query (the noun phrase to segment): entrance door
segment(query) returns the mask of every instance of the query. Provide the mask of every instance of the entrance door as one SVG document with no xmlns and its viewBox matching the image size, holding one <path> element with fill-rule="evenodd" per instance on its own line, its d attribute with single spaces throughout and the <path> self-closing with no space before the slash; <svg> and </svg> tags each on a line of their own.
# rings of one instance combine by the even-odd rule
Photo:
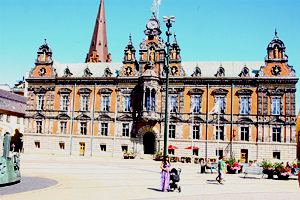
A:
<svg viewBox="0 0 300 200">
<path fill-rule="evenodd" d="M 84 156 L 85 150 L 85 143 L 83 142 L 78 143 L 80 144 L 80 146 L 79 155 Z"/>
<path fill-rule="evenodd" d="M 241 162 L 243 163 L 247 163 L 248 161 L 248 149 L 241 149 Z"/>
<path fill-rule="evenodd" d="M 155 152 L 154 153 L 155 149 L 154 147 L 155 143 L 155 137 L 153 133 L 152 132 L 149 132 L 145 133 L 145 134 L 143 138 L 144 152 L 144 154 L 154 154 Z"/>
</svg>

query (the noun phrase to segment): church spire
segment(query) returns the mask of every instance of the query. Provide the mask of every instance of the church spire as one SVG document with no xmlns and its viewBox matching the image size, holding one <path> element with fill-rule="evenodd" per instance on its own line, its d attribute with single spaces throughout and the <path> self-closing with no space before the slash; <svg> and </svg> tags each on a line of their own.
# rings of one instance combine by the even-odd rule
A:
<svg viewBox="0 0 300 200">
<path fill-rule="evenodd" d="M 105 13 L 104 4 L 104 0 L 101 0 L 95 25 L 90 47 L 89 52 L 87 55 L 86 62 L 111 62 L 110 55 L 109 53 L 108 55 L 107 41 L 106 26 Z"/>
</svg>

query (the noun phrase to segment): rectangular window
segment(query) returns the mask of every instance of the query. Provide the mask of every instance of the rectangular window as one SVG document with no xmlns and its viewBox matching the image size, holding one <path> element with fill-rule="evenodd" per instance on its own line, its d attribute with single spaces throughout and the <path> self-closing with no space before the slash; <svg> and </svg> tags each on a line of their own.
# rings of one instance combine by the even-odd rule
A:
<svg viewBox="0 0 300 200">
<path fill-rule="evenodd" d="M 175 125 L 169 125 L 169 138 L 171 138 L 175 139 L 175 135 L 176 127 Z"/>
<path fill-rule="evenodd" d="M 280 98 L 276 98 L 272 99 L 272 114 L 275 115 L 280 115 Z"/>
<path fill-rule="evenodd" d="M 280 152 L 273 152 L 273 159 L 280 159 Z"/>
<path fill-rule="evenodd" d="M 100 144 L 100 151 L 105 152 L 106 152 L 106 145 L 104 144 Z"/>
<path fill-rule="evenodd" d="M 102 111 L 109 111 L 109 97 L 107 96 L 103 96 L 102 99 Z"/>
<path fill-rule="evenodd" d="M 0 113 L 0 121 L 3 121 L 3 115 L 4 117 L 3 113 Z"/>
<path fill-rule="evenodd" d="M 108 132 L 108 124 L 106 123 L 101 123 L 101 135 L 103 136 L 107 136 Z"/>
<path fill-rule="evenodd" d="M 62 95 L 61 98 L 60 106 L 60 110 L 67 111 L 68 111 L 68 105 L 69 99 L 68 95 Z"/>
<path fill-rule="evenodd" d="M 40 142 L 38 141 L 33 142 L 35 143 L 35 148 L 40 148 Z"/>
<path fill-rule="evenodd" d="M 85 135 L 87 135 L 87 122 L 81 122 L 80 125 L 81 125 L 80 128 L 80 134 Z"/>
<path fill-rule="evenodd" d="M 122 152 L 127 151 L 128 151 L 128 146 L 126 145 L 122 145 L 121 148 L 122 148 Z"/>
<path fill-rule="evenodd" d="M 249 127 L 241 127 L 241 140 L 244 141 L 249 141 Z"/>
<path fill-rule="evenodd" d="M 154 97 L 149 98 L 151 97 L 146 97 L 146 110 L 149 111 L 153 111 L 154 109 Z"/>
<path fill-rule="evenodd" d="M 36 121 L 36 133 L 42 133 L 42 121 Z"/>
<path fill-rule="evenodd" d="M 218 150 L 216 150 L 216 156 L 222 157 L 223 155 L 223 150 L 219 150 L 219 156 L 218 154 Z"/>
<path fill-rule="evenodd" d="M 225 113 L 226 109 L 225 111 L 225 98 L 223 97 L 216 97 L 216 103 L 219 99 L 220 103 L 220 111 L 221 113 Z"/>
<path fill-rule="evenodd" d="M 89 109 L 89 97 L 86 95 L 81 95 L 81 111 L 88 111 Z"/>
<path fill-rule="evenodd" d="M 281 129 L 279 128 L 274 128 L 272 129 L 273 135 L 273 142 L 281 142 Z"/>
<path fill-rule="evenodd" d="M 127 123 L 125 124 L 123 124 L 122 131 L 122 136 L 125 137 L 129 137 L 129 124 Z"/>
<path fill-rule="evenodd" d="M 127 97 L 129 96 L 125 97 L 124 98 L 124 112 L 130 112 L 131 110 L 131 97 Z"/>
<path fill-rule="evenodd" d="M 10 120 L 10 116 L 11 117 L 8 113 L 7 116 L 6 122 L 8 122 L 9 124 Z"/>
<path fill-rule="evenodd" d="M 170 105 L 169 111 L 170 109 L 170 113 L 176 113 L 177 111 L 177 97 L 171 97 L 170 100 L 170 104 L 169 107 Z"/>
<path fill-rule="evenodd" d="M 63 142 L 59 142 L 59 148 L 61 149 L 65 149 L 65 143 Z"/>
<path fill-rule="evenodd" d="M 243 97 L 241 99 L 241 110 L 240 114 L 249 114 L 249 98 Z"/>
<path fill-rule="evenodd" d="M 21 117 L 17 116 L 17 124 L 20 124 L 20 118 Z"/>
<path fill-rule="evenodd" d="M 198 126 L 193 126 L 193 139 L 195 139 L 199 140 L 200 136 L 200 127 Z"/>
<path fill-rule="evenodd" d="M 67 122 L 60 122 L 60 126 L 61 124 L 60 129 L 62 134 L 66 134 L 67 128 Z"/>
<path fill-rule="evenodd" d="M 194 106 L 193 112 L 195 113 L 199 113 L 200 111 L 200 98 L 198 97 L 194 97 L 193 103 L 194 103 L 193 107 Z"/>
<path fill-rule="evenodd" d="M 218 127 L 217 125 L 216 128 L 216 140 L 220 139 L 218 140 L 224 140 L 224 127 L 222 126 Z"/>
<path fill-rule="evenodd" d="M 44 106 L 44 95 L 37 95 L 37 106 L 36 110 L 43 110 Z"/>
<path fill-rule="evenodd" d="M 193 149 L 193 155 L 198 156 L 199 154 L 199 149 Z"/>
</svg>

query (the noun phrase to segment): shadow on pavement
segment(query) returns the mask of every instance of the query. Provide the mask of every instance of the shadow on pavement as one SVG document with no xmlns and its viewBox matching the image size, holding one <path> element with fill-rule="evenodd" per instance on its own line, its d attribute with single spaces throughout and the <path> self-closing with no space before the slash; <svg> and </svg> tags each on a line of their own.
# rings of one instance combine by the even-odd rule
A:
<svg viewBox="0 0 300 200">
<path fill-rule="evenodd" d="M 147 188 L 147 189 L 155 191 L 162 192 L 160 189 L 152 188 Z"/>
<path fill-rule="evenodd" d="M 22 176 L 20 182 L 12 183 L 14 184 L 9 184 L 1 185 L 0 188 L 0 196 L 3 195 L 5 195 L 19 193 L 36 190 L 38 190 L 53 186 L 58 184 L 58 181 L 51 179 L 38 177 Z"/>
</svg>

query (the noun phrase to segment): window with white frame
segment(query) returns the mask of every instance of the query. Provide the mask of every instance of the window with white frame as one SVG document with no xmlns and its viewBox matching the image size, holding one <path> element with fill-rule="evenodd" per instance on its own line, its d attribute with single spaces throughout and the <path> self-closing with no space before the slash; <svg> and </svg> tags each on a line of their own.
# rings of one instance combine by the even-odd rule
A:
<svg viewBox="0 0 300 200">
<path fill-rule="evenodd" d="M 10 120 L 11 116 L 12 115 L 7 114 L 6 122 L 8 122 L 9 123 L 11 119 Z"/>
<path fill-rule="evenodd" d="M 175 139 L 176 126 L 174 125 L 169 125 L 169 138 Z"/>
<path fill-rule="evenodd" d="M 0 121 L 4 121 L 3 120 L 4 117 L 2 116 L 4 116 L 3 113 L 0 113 Z"/>
<path fill-rule="evenodd" d="M 249 127 L 241 127 L 241 141 L 249 141 Z"/>
<path fill-rule="evenodd" d="M 281 142 L 281 128 L 272 128 L 272 135 L 273 137 L 272 138 L 273 142 Z"/>
<path fill-rule="evenodd" d="M 17 116 L 17 124 L 20 124 L 20 118 L 21 117 Z"/>
<path fill-rule="evenodd" d="M 221 127 L 217 126 L 216 127 L 216 140 L 224 140 L 224 126 L 219 126 Z"/>
<path fill-rule="evenodd" d="M 69 96 L 70 95 L 64 95 L 66 94 L 60 96 L 60 110 L 64 111 L 68 111 Z"/>
<path fill-rule="evenodd" d="M 62 134 L 66 134 L 67 130 L 67 122 L 63 121 L 61 121 L 60 124 L 60 130 Z"/>
<path fill-rule="evenodd" d="M 42 133 L 42 121 L 36 121 L 36 133 Z"/>
<path fill-rule="evenodd" d="M 108 134 L 108 123 L 101 123 L 101 135 L 103 136 L 107 136 Z"/>
<path fill-rule="evenodd" d="M 217 97 L 216 98 L 216 102 L 218 102 L 219 100 L 220 104 L 220 113 L 225 113 L 226 112 L 225 105 L 225 97 L 219 96 Z"/>
<path fill-rule="evenodd" d="M 177 111 L 177 97 L 170 97 L 170 113 L 176 113 Z"/>
<path fill-rule="evenodd" d="M 281 104 L 281 98 L 272 98 L 272 114 L 275 115 L 279 115 L 281 114 L 280 110 Z"/>
<path fill-rule="evenodd" d="M 199 140 L 200 138 L 200 126 L 193 126 L 193 139 L 195 139 Z"/>
<path fill-rule="evenodd" d="M 89 94 L 81 94 L 80 96 L 80 100 L 81 104 L 80 102 L 81 108 L 80 110 L 83 111 L 88 111 L 89 109 Z"/>
<path fill-rule="evenodd" d="M 44 99 L 45 95 L 41 94 L 37 94 L 36 98 L 37 96 L 36 103 L 36 110 L 43 110 L 44 108 Z"/>
<path fill-rule="evenodd" d="M 87 135 L 87 122 L 81 122 L 80 125 L 80 134 L 85 135 Z"/>
<path fill-rule="evenodd" d="M 125 137 L 129 137 L 129 123 L 124 123 L 122 126 L 122 136 Z"/>
<path fill-rule="evenodd" d="M 131 97 L 129 96 L 125 96 L 124 99 L 124 106 L 123 111 L 126 112 L 130 112 L 131 110 Z"/>
<path fill-rule="evenodd" d="M 191 106 L 193 107 L 192 111 L 194 112 L 192 113 L 199 113 L 200 111 L 200 97 L 194 97 L 192 101 L 193 106 L 192 104 Z"/>
<path fill-rule="evenodd" d="M 240 114 L 249 114 L 249 99 L 250 101 L 249 97 L 241 97 L 240 102 Z"/>
<path fill-rule="evenodd" d="M 102 108 L 101 106 L 102 110 L 103 111 L 109 111 L 109 104 L 110 106 L 109 96 L 102 96 L 102 101 L 101 99 Z"/>
</svg>

